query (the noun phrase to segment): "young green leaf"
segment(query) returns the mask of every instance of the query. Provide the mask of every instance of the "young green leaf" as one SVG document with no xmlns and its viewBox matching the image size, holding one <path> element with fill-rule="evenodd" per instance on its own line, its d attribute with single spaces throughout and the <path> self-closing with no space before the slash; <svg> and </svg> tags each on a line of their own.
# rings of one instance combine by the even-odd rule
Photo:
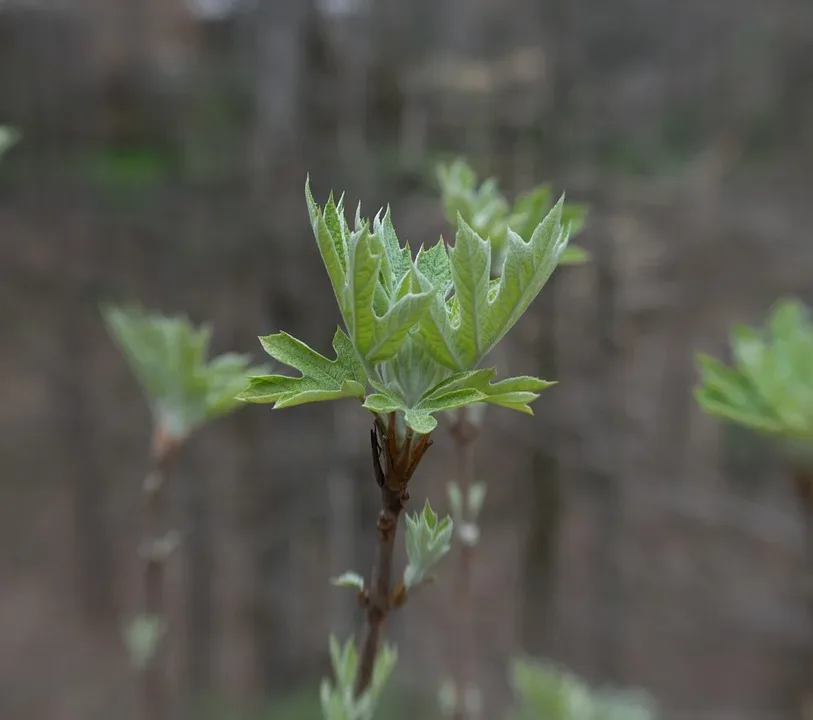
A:
<svg viewBox="0 0 813 720">
<path fill-rule="evenodd" d="M 6 126 L 0 126 L 0 158 L 9 149 L 19 141 L 20 133 L 16 130 Z"/>
<path fill-rule="evenodd" d="M 394 669 L 397 659 L 397 651 L 391 645 L 383 645 L 376 657 L 370 687 L 359 697 L 355 697 L 354 686 L 358 663 L 358 652 L 351 638 L 342 646 L 332 634 L 330 640 L 330 654 L 334 677 L 334 682 L 324 678 L 320 687 L 320 704 L 324 720 L 373 720 L 376 707 L 384 687 Z"/>
<path fill-rule="evenodd" d="M 528 242 L 509 230 L 505 261 L 501 277 L 492 284 L 489 280 L 491 271 L 489 246 L 464 221 L 460 221 L 456 244 L 450 252 L 452 271 L 459 316 L 457 324 L 453 329 L 458 356 L 468 367 L 475 366 L 485 356 L 519 319 L 550 277 L 567 245 L 569 237 L 568 230 L 561 225 L 562 198 L 539 225 Z"/>
<path fill-rule="evenodd" d="M 124 309 L 106 305 L 101 312 L 109 333 L 123 354 L 146 393 L 157 424 L 166 432 L 182 439 L 204 422 L 217 418 L 235 409 L 239 404 L 235 398 L 236 393 L 244 386 L 249 373 L 263 371 L 260 367 L 249 369 L 249 356 L 229 353 L 207 361 L 207 352 L 212 330 L 206 325 L 195 327 L 184 317 L 169 318 L 158 315 L 149 315 L 137 308 Z"/>
<path fill-rule="evenodd" d="M 484 402 L 500 406 L 527 414 L 534 415 L 529 403 L 537 399 L 540 392 L 557 383 L 542 380 L 538 378 L 527 376 L 517 376 L 483 386 L 481 390 L 485 395 Z"/>
<path fill-rule="evenodd" d="M 455 342 L 459 355 L 467 367 L 475 366 L 491 347 L 484 328 L 489 307 L 489 296 L 491 273 L 491 246 L 476 233 L 459 217 L 455 246 L 449 250 L 452 275 L 459 315 L 458 325 L 454 330 Z"/>
<path fill-rule="evenodd" d="M 471 485 L 469 489 L 467 502 L 470 516 L 476 518 L 480 514 L 485 498 L 487 490 L 487 486 L 485 482 L 480 481 Z"/>
<path fill-rule="evenodd" d="M 734 327 L 731 341 L 735 364 L 731 367 L 704 355 L 698 355 L 702 383 L 695 391 L 695 397 L 703 409 L 709 414 L 750 427 L 760 432 L 803 441 L 813 441 L 813 326 L 809 321 L 803 305 L 797 301 L 787 301 L 776 305 L 764 332 L 744 326 Z"/>
<path fill-rule="evenodd" d="M 647 694 L 636 690 L 621 691 L 613 689 L 592 690 L 587 684 L 570 672 L 552 663 L 529 659 L 522 659 L 513 661 L 511 669 L 511 683 L 519 704 L 517 720 L 536 720 L 541 717 L 550 720 L 653 720 L 657 715 L 657 706 Z"/>
<path fill-rule="evenodd" d="M 363 398 L 365 390 L 366 376 L 363 367 L 357 358 L 352 343 L 341 329 L 337 329 L 332 343 L 337 356 L 335 360 L 329 360 L 300 341 L 284 332 L 260 338 L 266 352 L 277 361 L 294 368 L 301 373 L 301 377 L 270 375 L 250 377 L 250 385 L 237 396 L 240 400 L 257 403 L 274 403 L 275 408 L 288 407 L 305 403 L 331 400 L 346 397 Z"/>
<path fill-rule="evenodd" d="M 496 382 L 491 382 L 496 372 L 493 368 L 483 369 L 456 373 L 446 378 L 428 391 L 416 405 L 416 409 L 431 413 L 444 412 L 475 403 L 482 402 L 498 405 L 528 414 L 533 414 L 528 404 L 539 397 L 539 392 L 555 384 L 534 377 L 520 376 Z"/>
<path fill-rule="evenodd" d="M 432 293 L 407 294 L 393 303 L 382 317 L 377 316 L 374 305 L 375 291 L 378 286 L 385 253 L 381 239 L 369 233 L 365 227 L 361 231 L 352 234 L 350 240 L 350 272 L 348 278 L 348 295 L 350 311 L 350 332 L 355 348 L 366 361 L 373 364 L 389 360 L 398 352 L 407 334 L 423 315 L 432 299 Z"/>
<path fill-rule="evenodd" d="M 509 230 L 505 261 L 494 300 L 490 304 L 485 326 L 489 349 L 495 345 L 518 320 L 538 294 L 553 272 L 569 241 L 569 229 L 561 225 L 561 213 L 565 198 L 561 198 L 551 211 L 537 227 L 528 242 Z"/>
<path fill-rule="evenodd" d="M 346 290 L 348 267 L 348 254 L 342 217 L 336 209 L 331 195 L 324 213 L 315 202 L 310 187 L 310 180 L 308 175 L 305 188 L 306 200 L 313 233 L 321 256 L 329 277 L 339 309 L 347 325 L 349 310 L 347 305 Z M 331 220 L 330 226 L 327 219 Z"/>
<path fill-rule="evenodd" d="M 449 550 L 453 529 L 452 519 L 448 516 L 439 521 L 437 515 L 426 500 L 422 513 L 406 514 L 406 546 L 409 562 L 404 574 L 404 584 L 407 590 L 416 586 L 427 579 L 429 572 Z"/>
<path fill-rule="evenodd" d="M 373 222 L 373 234 L 380 238 L 383 247 L 389 272 L 385 276 L 385 284 L 389 285 L 388 290 L 391 294 L 393 290 L 409 272 L 412 264 L 412 260 L 409 246 L 401 247 L 401 246 L 392 223 L 390 210 L 388 206 L 383 216 L 377 215 Z M 387 279 L 391 277 L 391 283 Z"/>
<path fill-rule="evenodd" d="M 451 511 L 451 515 L 454 522 L 459 522 L 463 515 L 463 495 L 460 486 L 454 481 L 447 483 L 447 494 Z"/>
<path fill-rule="evenodd" d="M 520 720 L 531 720 L 535 718 L 549 718 L 553 720 L 573 720 L 584 718 L 593 718 L 594 707 L 588 687 L 572 674 L 551 664 L 528 660 L 517 660 L 512 667 L 512 685 L 520 703 Z"/>
<path fill-rule="evenodd" d="M 444 296 L 437 291 L 429 305 L 428 310 L 422 317 L 419 323 L 420 336 L 427 355 L 437 363 L 450 370 L 459 370 L 466 367 L 466 362 L 455 341 L 449 304 L 444 300 Z M 425 276 L 416 264 L 413 271 L 416 281 L 423 290 L 429 292 L 434 286 L 433 281 Z"/>
<path fill-rule="evenodd" d="M 580 246 L 569 244 L 560 257 L 559 262 L 559 266 L 575 266 L 584 264 L 590 261 L 591 257 L 590 253 Z"/>
<path fill-rule="evenodd" d="M 356 676 L 358 656 L 352 638 L 348 639 L 343 647 L 332 634 L 329 639 L 329 645 L 332 667 L 338 684 L 343 687 L 352 687 Z"/>
<path fill-rule="evenodd" d="M 409 409 L 402 401 L 389 391 L 384 388 L 384 391 L 370 394 L 364 400 L 363 407 L 376 414 L 383 415 L 399 411 L 406 411 Z"/>
<path fill-rule="evenodd" d="M 552 206 L 552 192 L 549 185 L 542 185 L 526 193 L 520 195 L 517 199 L 508 218 L 507 224 L 518 234 L 525 239 L 529 238 L 542 218 L 549 212 Z"/>
<path fill-rule="evenodd" d="M 205 402 L 206 410 L 206 419 L 211 420 L 231 412 L 239 403 L 236 396 L 245 386 L 248 377 L 247 372 L 260 372 L 266 368 L 257 367 L 247 371 L 249 356 L 235 353 L 228 353 L 213 359 L 208 365 L 206 372 L 207 389 Z"/>
<path fill-rule="evenodd" d="M 421 274 L 428 280 L 442 298 L 446 297 L 452 288 L 453 284 L 450 261 L 445 244 L 442 239 L 428 250 L 421 247 L 418 252 L 416 259 L 416 265 Z"/>
<path fill-rule="evenodd" d="M 164 625 L 160 617 L 153 615 L 138 615 L 124 628 L 124 641 L 132 664 L 137 668 L 143 668 L 148 664 L 156 652 L 161 636 L 164 631 Z"/>
<path fill-rule="evenodd" d="M 331 580 L 332 584 L 339 587 L 350 588 L 356 589 L 363 592 L 365 585 L 364 578 L 357 573 L 347 571 L 340 576 Z"/>
<path fill-rule="evenodd" d="M 498 275 L 501 271 L 510 228 L 527 242 L 539 223 L 552 209 L 552 196 L 550 186 L 542 185 L 518 196 L 512 208 L 499 191 L 494 179 L 485 180 L 478 189 L 476 173 L 463 160 L 459 159 L 448 165 L 439 165 L 437 172 L 445 214 L 449 223 L 458 228 L 458 215 L 481 237 L 487 240 L 491 246 L 493 254 L 492 275 Z M 569 226 L 571 238 L 583 228 L 588 208 L 582 204 L 566 203 L 563 208 L 561 221 L 564 226 Z M 589 260 L 589 254 L 583 249 L 571 244 L 559 258 L 559 265 L 579 265 Z"/>
<path fill-rule="evenodd" d="M 427 434 L 433 431 L 437 425 L 435 415 L 478 403 L 488 403 L 529 414 L 533 414 L 528 404 L 539 397 L 540 391 L 554 384 L 537 378 L 523 376 L 492 382 L 496 370 L 486 369 L 462 371 L 448 376 L 430 388 L 412 405 L 382 386 L 377 387 L 378 392 L 367 396 L 364 407 L 380 415 L 398 411 L 404 411 L 406 424 L 419 434 Z"/>
<path fill-rule="evenodd" d="M 409 408 L 414 406 L 420 399 L 428 388 L 434 385 L 447 371 L 435 362 L 427 347 L 422 334 L 418 333 L 410 333 L 404 340 L 403 344 L 394 358 L 383 367 L 388 386 L 398 397 L 402 398 L 404 407 Z"/>
<path fill-rule="evenodd" d="M 430 434 L 437 426 L 437 419 L 427 412 L 415 409 L 407 409 L 404 415 L 405 422 L 414 432 L 425 435 Z"/>
</svg>

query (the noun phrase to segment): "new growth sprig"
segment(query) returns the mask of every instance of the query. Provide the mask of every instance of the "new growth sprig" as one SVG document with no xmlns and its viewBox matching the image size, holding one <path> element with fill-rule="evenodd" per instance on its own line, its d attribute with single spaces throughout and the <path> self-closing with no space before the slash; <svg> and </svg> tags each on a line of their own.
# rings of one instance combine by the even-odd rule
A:
<svg viewBox="0 0 813 720">
<path fill-rule="evenodd" d="M 813 325 L 803 304 L 795 299 L 776 304 L 764 331 L 742 325 L 734 328 L 731 339 L 734 362 L 730 366 L 706 354 L 698 354 L 701 383 L 694 393 L 702 408 L 711 415 L 749 427 L 758 432 L 793 441 L 807 443 L 813 442 Z"/>
<path fill-rule="evenodd" d="M 630 720 L 655 720 L 658 715 L 657 704 L 648 694 L 637 689 L 591 688 L 577 676 L 551 663 L 524 658 L 513 661 L 510 677 L 518 705 L 512 720 Z"/>
<path fill-rule="evenodd" d="M 741 325 L 734 328 L 731 339 L 733 362 L 730 366 L 705 354 L 697 355 L 702 382 L 695 390 L 696 400 L 707 414 L 747 427 L 761 434 L 775 438 L 789 465 L 806 528 L 805 536 L 808 559 L 807 575 L 813 578 L 813 324 L 804 305 L 799 300 L 786 300 L 776 304 L 764 330 Z"/>
<path fill-rule="evenodd" d="M 465 406 L 447 413 L 456 453 L 456 477 L 447 486 L 450 507 L 460 545 L 457 555 L 456 582 L 458 635 L 456 644 L 460 654 L 453 664 L 455 678 L 444 682 L 440 691 L 441 706 L 445 714 L 459 720 L 473 720 L 481 715 L 483 705 L 477 680 L 476 623 L 473 601 L 473 584 L 475 549 L 480 537 L 478 521 L 487 489 L 484 481 L 475 481 L 475 446 L 482 429 L 486 406 L 478 404 Z M 463 221 L 490 243 L 494 260 L 491 269 L 492 276 L 499 278 L 505 270 L 511 267 L 505 260 L 513 230 L 523 239 L 532 238 L 537 226 L 551 209 L 552 194 L 549 186 L 542 185 L 518 197 L 513 205 L 500 193 L 496 179 L 490 178 L 479 185 L 475 172 L 462 158 L 447 165 L 442 164 L 437 167 L 437 177 L 446 218 L 457 229 Z M 561 208 L 562 223 L 569 225 L 571 235 L 582 228 L 587 211 L 584 205 L 564 204 Z M 577 265 L 586 262 L 589 257 L 583 249 L 569 245 L 559 257 L 559 264 Z"/>
<path fill-rule="evenodd" d="M 553 196 L 550 185 L 542 184 L 518 196 L 513 204 L 501 193 L 496 178 L 488 178 L 478 185 L 478 178 L 472 167 L 462 159 L 458 158 L 451 163 L 437 165 L 436 174 L 446 218 L 456 228 L 458 215 L 482 237 L 490 241 L 497 262 L 493 266 L 498 270 L 506 249 L 510 229 L 527 241 L 535 230 L 539 222 L 551 209 Z M 570 235 L 574 236 L 583 228 L 588 209 L 584 204 L 565 203 L 561 211 L 561 221 L 570 227 Z M 583 248 L 570 243 L 559 258 L 559 265 L 578 265 L 587 262 L 590 256 Z"/>
<path fill-rule="evenodd" d="M 228 352 L 209 360 L 208 352 L 212 331 L 209 325 L 194 326 L 186 317 L 170 317 L 149 314 L 138 308 L 121 308 L 109 306 L 102 310 L 107 328 L 145 392 L 153 417 L 154 427 L 176 442 L 181 442 L 205 423 L 226 415 L 241 406 L 235 395 L 245 387 L 246 378 L 262 371 L 261 367 L 250 368 L 250 356 Z"/>
<path fill-rule="evenodd" d="M 109 306 L 101 309 L 107 330 L 124 356 L 145 392 L 153 417 L 153 436 L 149 454 L 149 468 L 143 484 L 146 521 L 146 529 L 141 551 L 144 562 L 144 610 L 125 628 L 124 639 L 133 665 L 143 673 L 143 716 L 152 720 L 164 720 L 171 715 L 171 699 L 163 660 L 162 641 L 167 632 L 165 587 L 166 563 L 180 541 L 180 535 L 168 527 L 165 492 L 169 467 L 187 438 L 205 423 L 226 415 L 241 405 L 234 397 L 246 384 L 248 374 L 257 374 L 262 368 L 249 369 L 249 356 L 227 353 L 210 360 L 207 356 L 212 329 L 206 325 L 196 327 L 183 317 L 170 318 L 148 314 L 137 308 L 120 308 Z"/>
<path fill-rule="evenodd" d="M 312 227 L 345 324 L 337 330 L 332 344 L 337 357 L 331 361 L 284 332 L 261 338 L 264 349 L 275 359 L 300 371 L 301 377 L 270 375 L 254 377 L 239 397 L 244 401 L 273 403 L 278 408 L 345 397 L 357 398 L 380 419 L 396 413 L 399 442 L 408 431 L 425 436 L 437 426 L 436 414 L 477 402 L 487 402 L 531 414 L 528 404 L 550 383 L 531 377 L 517 377 L 495 382 L 496 370 L 479 366 L 487 354 L 519 319 L 552 273 L 568 242 L 569 232 L 561 219 L 563 200 L 559 201 L 526 241 L 509 230 L 502 276 L 492 281 L 492 247 L 461 219 L 454 247 L 448 248 L 442 239 L 428 250 L 421 246 L 413 259 L 409 245 L 401 245 L 393 228 L 389 208 L 369 222 L 357 212 L 353 230 L 346 221 L 341 198 L 336 204 L 331 196 L 323 210 L 316 205 L 307 184 L 306 195 Z"/>
<path fill-rule="evenodd" d="M 447 551 L 452 521 L 438 519 L 429 508 L 407 524 L 407 548 L 411 548 L 409 577 L 392 587 L 394 541 L 398 520 L 409 497 L 407 485 L 431 441 L 438 414 L 479 403 L 488 403 L 531 414 L 530 404 L 550 383 L 527 375 L 497 381 L 495 368 L 481 367 L 487 355 L 519 319 L 546 283 L 568 245 L 570 228 L 562 219 L 564 200 L 560 199 L 526 238 L 507 228 L 499 273 L 495 273 L 491 244 L 459 217 L 455 245 L 448 247 L 442 238 L 429 249 L 421 245 L 416 254 L 396 236 L 389 209 L 380 211 L 372 220 L 364 219 L 358 206 L 352 228 L 345 217 L 343 197 L 336 202 L 331 195 L 324 207 L 317 206 L 307 181 L 305 193 L 312 229 L 344 323 L 334 334 L 332 360 L 284 332 L 259 338 L 266 352 L 277 361 L 295 369 L 300 375 L 255 375 L 238 398 L 249 402 L 272 403 L 275 408 L 353 397 L 375 416 L 371 436 L 374 476 L 381 493 L 376 555 L 369 585 L 354 574 L 343 576 L 343 583 L 357 588 L 366 616 L 355 682 L 356 697 L 361 697 L 370 685 L 383 623 L 391 609 L 401 604 L 416 578 Z"/>
<path fill-rule="evenodd" d="M 323 679 L 320 689 L 320 701 L 323 717 L 329 720 L 372 720 L 382 691 L 398 660 L 396 648 L 385 645 L 377 656 L 370 685 L 364 692 L 357 696 L 354 691 L 359 668 L 359 659 L 357 650 L 351 639 L 342 646 L 335 637 L 331 635 L 329 647 L 334 680 Z"/>
</svg>

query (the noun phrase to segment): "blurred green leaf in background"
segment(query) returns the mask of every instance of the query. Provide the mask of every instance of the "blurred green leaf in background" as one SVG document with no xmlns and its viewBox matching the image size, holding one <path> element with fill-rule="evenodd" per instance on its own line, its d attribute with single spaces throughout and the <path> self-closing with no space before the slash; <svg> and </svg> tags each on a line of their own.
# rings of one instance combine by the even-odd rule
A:
<svg viewBox="0 0 813 720">
<path fill-rule="evenodd" d="M 186 317 L 169 317 L 148 314 L 137 308 L 121 308 L 109 306 L 102 310 L 107 329 L 126 359 L 147 395 L 156 426 L 176 440 L 183 440 L 202 424 L 227 414 L 240 405 L 235 397 L 245 386 L 250 375 L 266 371 L 263 367 L 250 368 L 250 356 L 228 352 L 212 359 L 207 358 L 212 329 L 207 325 L 196 327 Z"/>
</svg>

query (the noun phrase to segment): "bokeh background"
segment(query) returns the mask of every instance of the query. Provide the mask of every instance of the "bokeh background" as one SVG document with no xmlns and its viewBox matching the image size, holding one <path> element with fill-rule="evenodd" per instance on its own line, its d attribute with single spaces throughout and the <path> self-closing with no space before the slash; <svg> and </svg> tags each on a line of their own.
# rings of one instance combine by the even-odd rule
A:
<svg viewBox="0 0 813 720">
<path fill-rule="evenodd" d="M 658 698 L 668 720 L 787 720 L 802 718 L 813 691 L 813 618 L 806 575 L 805 517 L 780 459 L 768 443 L 704 417 L 692 400 L 695 349 L 726 356 L 728 327 L 735 321 L 759 322 L 776 298 L 791 294 L 813 302 L 813 7 L 804 0 L 59 0 L 0 1 L 0 121 L 20 128 L 24 138 L 0 163 L 0 717 L 12 720 L 88 720 L 131 717 L 137 696 L 120 629 L 141 603 L 137 546 L 150 417 L 141 392 L 99 320 L 101 300 L 129 301 L 215 323 L 214 349 L 261 353 L 255 337 L 285 328 L 325 352 L 339 317 L 307 221 L 303 190 L 307 171 L 320 201 L 332 187 L 370 214 L 389 201 L 398 233 L 416 245 L 448 233 L 433 176 L 436 162 L 460 154 L 511 194 L 543 181 L 592 207 L 580 239 L 594 259 L 582 267 L 562 268 L 506 342 L 503 370 L 559 379 L 538 401 L 534 419 L 492 409 L 477 468 L 490 487 L 476 569 L 479 677 L 493 718 L 508 699 L 507 662 L 520 651 L 560 661 L 591 682 L 641 686 Z M 360 618 L 351 593 L 331 588 L 326 578 L 348 568 L 368 574 L 376 508 L 365 411 L 348 401 L 281 411 L 253 405 L 208 428 L 188 445 L 173 480 L 175 518 L 186 540 L 173 562 L 172 681 L 195 718 L 317 718 L 318 679 L 327 673 L 327 631 L 349 635 Z M 382 718 L 434 718 L 437 685 L 459 661 L 450 579 L 441 579 L 394 617 L 388 631 L 401 656 Z M 442 427 L 411 492 L 445 509 L 445 484 L 453 472 L 451 441 Z"/>
</svg>

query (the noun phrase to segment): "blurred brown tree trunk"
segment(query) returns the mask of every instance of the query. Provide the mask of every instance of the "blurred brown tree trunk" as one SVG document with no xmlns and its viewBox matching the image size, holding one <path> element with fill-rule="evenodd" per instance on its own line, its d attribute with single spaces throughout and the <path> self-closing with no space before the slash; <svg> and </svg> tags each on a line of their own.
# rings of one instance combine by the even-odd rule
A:
<svg viewBox="0 0 813 720">
<path fill-rule="evenodd" d="M 116 615 L 114 561 L 106 504 L 108 486 L 101 461 L 99 442 L 95 432 L 99 419 L 91 406 L 90 388 L 93 381 L 91 344 L 97 335 L 89 330 L 95 323 L 101 333 L 101 322 L 94 303 L 93 289 L 86 278 L 96 278 L 101 248 L 93 239 L 92 208 L 87 190 L 80 182 L 73 199 L 71 223 L 64 228 L 62 256 L 73 273 L 66 272 L 57 286 L 68 295 L 62 298 L 62 311 L 58 325 L 62 334 L 62 351 L 55 369 L 58 385 L 57 415 L 60 420 L 59 436 L 62 442 L 65 461 L 63 465 L 73 486 L 74 515 L 80 592 L 88 621 L 113 623 Z M 78 110 L 66 118 L 68 124 L 77 125 L 81 120 Z M 62 148 L 55 151 L 64 153 L 72 148 Z M 102 412 L 115 411 L 107 406 Z"/>
<path fill-rule="evenodd" d="M 272 216 L 270 209 L 284 207 L 295 197 L 301 202 L 301 185 L 294 195 L 287 179 L 299 172 L 304 137 L 299 123 L 306 121 L 301 112 L 306 65 L 306 36 L 315 16 L 312 0 L 282 0 L 260 3 L 241 20 L 241 33 L 245 39 L 247 80 L 254 93 L 254 117 L 250 135 L 246 169 L 250 200 L 246 226 L 242 229 L 253 242 L 238 264 L 236 281 L 253 292 L 253 307 L 244 307 L 237 332 L 245 339 L 293 326 L 295 321 L 291 289 L 300 268 L 297 214 L 286 212 Z M 252 573 L 249 612 L 258 690 L 267 695 L 273 694 L 296 676 L 294 639 L 299 629 L 290 619 L 295 613 L 291 588 L 293 568 L 291 548 L 283 541 L 298 473 L 285 465 L 283 452 L 277 452 L 287 433 L 273 422 L 269 410 L 260 408 L 239 413 L 235 420 L 243 449 L 241 466 L 236 473 L 240 478 L 240 509 L 251 556 Z"/>
<path fill-rule="evenodd" d="M 72 303 L 74 308 L 62 314 L 63 319 L 60 324 L 65 334 L 58 372 L 58 401 L 59 433 L 64 457 L 63 466 L 73 487 L 73 507 L 80 591 L 87 620 L 94 622 L 112 622 L 115 616 L 111 541 L 105 511 L 106 485 L 99 460 L 97 443 L 93 429 L 96 422 L 88 403 L 86 381 L 89 377 L 90 356 L 87 350 L 87 313 L 84 303 Z"/>
<path fill-rule="evenodd" d="M 555 594 L 556 574 L 557 542 L 562 510 L 562 503 L 558 451 L 557 405 L 555 390 L 551 390 L 549 395 L 540 399 L 540 406 L 536 411 L 543 421 L 544 433 L 531 450 L 531 476 L 529 480 L 528 531 L 524 552 L 523 593 L 520 627 L 522 648 L 529 653 L 539 655 L 549 652 L 553 631 L 549 624 L 554 620 L 551 605 Z M 559 370 L 556 336 L 556 297 L 562 269 L 555 271 L 539 298 L 537 311 L 541 328 L 537 343 L 538 376 L 547 379 L 557 379 Z"/>
<path fill-rule="evenodd" d="M 554 0 L 544 6 L 541 23 L 546 30 L 545 35 L 546 56 L 550 65 L 549 80 L 550 104 L 543 128 L 545 140 L 542 163 L 553 174 L 559 173 L 567 166 L 572 132 L 572 95 L 577 87 L 582 56 L 583 34 L 578 31 L 581 0 Z"/>
<path fill-rule="evenodd" d="M 239 331 L 245 339 L 293 325 L 296 319 L 291 289 L 300 267 L 296 215 L 285 211 L 278 216 L 270 215 L 270 208 L 286 207 L 294 196 L 301 202 L 301 185 L 295 194 L 286 179 L 299 172 L 304 137 L 300 125 L 305 119 L 301 113 L 306 65 L 306 36 L 315 16 L 312 0 L 279 0 L 258 3 L 255 10 L 244 17 L 242 28 L 249 50 L 247 68 L 255 102 L 254 117 L 248 148 L 247 181 L 250 196 L 249 219 L 245 230 L 255 243 L 244 256 L 238 281 L 256 292 L 254 309 L 245 308 Z M 294 639 L 299 630 L 291 620 L 295 613 L 291 588 L 293 569 L 291 549 L 283 540 L 290 522 L 287 518 L 296 489 L 297 471 L 284 463 L 285 453 L 277 452 L 287 432 L 277 426 L 267 408 L 241 412 L 236 420 L 244 450 L 241 470 L 241 507 L 252 559 L 253 572 L 250 611 L 258 683 L 263 694 L 273 694 L 296 676 Z"/>
<path fill-rule="evenodd" d="M 257 3 L 257 9 L 246 18 L 245 34 L 252 47 L 250 69 L 255 105 L 255 118 L 249 145 L 248 166 L 252 196 L 259 203 L 267 205 L 275 169 L 281 167 L 298 152 L 302 138 L 298 127 L 306 59 L 305 42 L 308 26 L 313 20 L 313 3 L 309 0 L 276 0 Z"/>
<path fill-rule="evenodd" d="M 372 168 L 368 142 L 367 128 L 369 71 L 374 51 L 374 38 L 371 20 L 371 0 L 319 0 L 318 5 L 322 22 L 326 26 L 338 67 L 338 82 L 334 96 L 338 121 L 337 128 L 337 147 L 344 175 L 343 187 L 362 196 L 370 185 Z"/>
<path fill-rule="evenodd" d="M 257 689 L 262 695 L 273 695 L 295 679 L 297 674 L 295 639 L 299 630 L 294 621 L 296 596 L 291 590 L 294 572 L 291 546 L 287 541 L 294 523 L 294 500 L 301 479 L 298 468 L 291 467 L 284 449 L 292 434 L 288 428 L 279 425 L 266 406 L 242 410 L 233 418 L 241 450 L 239 467 L 235 467 L 235 478 L 239 479 L 239 514 L 251 559 L 250 595 L 248 599 L 248 616 L 251 632 Z M 243 287 L 241 317 L 236 329 L 237 343 L 245 347 L 247 339 L 296 325 L 296 314 L 290 302 L 289 290 L 279 277 L 269 277 L 268 268 L 286 264 L 280 257 L 284 239 L 276 238 L 267 244 L 258 242 L 237 267 L 234 281 Z M 269 358 L 256 353 L 257 362 L 267 362 Z M 258 222 L 262 216 L 252 214 L 251 223 Z M 273 246 L 273 262 L 267 251 Z M 256 226 L 248 232 L 257 234 Z"/>
<path fill-rule="evenodd" d="M 597 672 L 603 679 L 623 683 L 624 621 L 624 590 L 621 563 L 621 535 L 623 524 L 623 484 L 624 390 L 618 331 L 616 263 L 613 238 L 603 233 L 596 245 L 593 260 L 596 277 L 596 333 L 598 345 L 595 360 L 595 374 L 600 381 L 596 412 L 601 419 L 602 439 L 600 457 L 601 467 L 596 471 L 589 471 L 594 491 L 599 524 L 595 574 L 597 581 L 596 614 L 598 618 Z"/>
</svg>

